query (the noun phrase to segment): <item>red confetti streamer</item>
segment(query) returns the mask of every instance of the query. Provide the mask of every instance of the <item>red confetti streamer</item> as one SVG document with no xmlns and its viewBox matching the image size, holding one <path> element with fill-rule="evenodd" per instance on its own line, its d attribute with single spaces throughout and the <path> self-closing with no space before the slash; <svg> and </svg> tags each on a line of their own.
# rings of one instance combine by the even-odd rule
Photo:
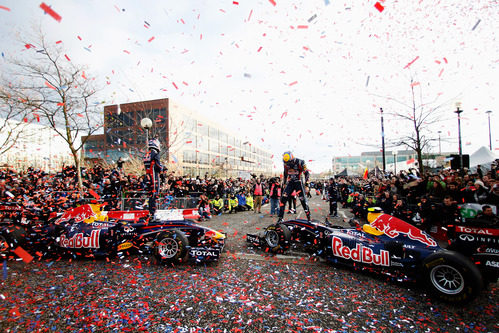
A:
<svg viewBox="0 0 499 333">
<path fill-rule="evenodd" d="M 281 116 L 281 119 L 283 119 L 283 117 L 287 116 L 287 112 L 283 112 Z"/>
<path fill-rule="evenodd" d="M 260 52 L 262 48 L 262 46 L 260 46 L 257 51 L 258 52 Z"/>
<path fill-rule="evenodd" d="M 147 41 L 150 42 L 152 41 L 156 38 L 154 36 L 152 37 Z"/>
<path fill-rule="evenodd" d="M 239 5 L 239 3 L 235 1 L 233 1 L 234 6 L 235 5 Z"/>
<path fill-rule="evenodd" d="M 176 84 L 174 83 L 176 82 L 172 82 L 173 86 L 178 90 L 178 88 Z"/>
<path fill-rule="evenodd" d="M 29 263 L 33 260 L 33 256 L 32 256 L 26 251 L 21 247 L 19 245 L 13 252 L 22 259 L 25 263 Z"/>
<path fill-rule="evenodd" d="M 417 56 L 417 57 L 407 64 L 404 68 L 405 69 L 412 65 L 415 61 L 419 59 L 419 56 Z"/>
<path fill-rule="evenodd" d="M 270 3 L 274 6 L 276 6 L 276 2 L 273 0 L 269 0 Z"/>
<path fill-rule="evenodd" d="M 9 314 L 14 317 L 16 317 L 20 316 L 19 308 L 17 307 L 14 308 L 9 310 Z"/>
<path fill-rule="evenodd" d="M 60 40 L 55 43 L 58 44 L 62 43 L 62 40 Z"/>
<path fill-rule="evenodd" d="M 97 200 L 100 200 L 100 195 L 99 197 L 98 193 L 96 193 L 93 189 L 89 189 L 89 193 Z"/>
<path fill-rule="evenodd" d="M 4 6 L 0 6 L 0 9 L 7 10 L 5 11 L 10 11 L 10 8 Z"/>
<path fill-rule="evenodd" d="M 60 22 L 62 18 L 59 14 L 57 14 L 54 10 L 44 3 L 42 1 L 42 5 L 41 3 L 40 7 L 43 10 L 57 21 Z"/>
<path fill-rule="evenodd" d="M 291 83 L 290 82 L 289 86 L 293 86 L 293 85 L 297 84 L 297 81 L 295 81 Z"/>
<path fill-rule="evenodd" d="M 381 3 L 378 2 L 373 6 L 380 12 L 381 12 L 385 9 L 384 8 L 381 4 Z"/>
<path fill-rule="evenodd" d="M 297 29 L 308 29 L 308 26 L 306 25 L 299 25 L 298 24 Z"/>
<path fill-rule="evenodd" d="M 65 54 L 65 58 L 69 61 L 71 61 L 69 57 L 68 58 L 67 54 Z"/>
<path fill-rule="evenodd" d="M 52 89 L 57 90 L 55 87 L 46 81 L 45 84 L 46 86 Z"/>
<path fill-rule="evenodd" d="M 252 9 L 250 12 L 247 20 L 249 21 L 252 15 L 253 11 Z"/>
<path fill-rule="evenodd" d="M 85 117 L 80 113 L 79 113 L 76 115 L 82 118 Z"/>
</svg>

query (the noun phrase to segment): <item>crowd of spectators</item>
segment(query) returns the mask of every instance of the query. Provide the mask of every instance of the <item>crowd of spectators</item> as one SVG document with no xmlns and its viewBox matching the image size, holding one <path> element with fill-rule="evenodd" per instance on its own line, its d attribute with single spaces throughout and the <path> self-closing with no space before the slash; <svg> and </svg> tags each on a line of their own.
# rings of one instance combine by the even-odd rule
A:
<svg viewBox="0 0 499 333">
<path fill-rule="evenodd" d="M 484 172 L 479 166 L 476 172 L 445 169 L 435 173 L 428 173 L 421 175 L 415 170 L 405 171 L 381 179 L 373 176 L 366 179 L 360 178 L 342 177 L 336 181 L 343 207 L 349 207 L 356 216 L 365 218 L 369 207 L 381 207 L 384 212 L 411 223 L 421 224 L 423 228 L 428 231 L 432 228 L 453 223 L 463 218 L 459 208 L 465 204 L 479 204 L 484 211 L 491 207 L 495 212 L 499 204 L 499 177 L 497 167 L 497 163 L 493 163 L 491 170 Z M 497 214 L 481 213 L 478 218 L 491 225 L 498 225 Z"/>
<path fill-rule="evenodd" d="M 4 203 L 16 203 L 27 209 L 34 211 L 43 219 L 47 219 L 52 212 L 59 212 L 82 203 L 94 201 L 104 202 L 108 205 L 108 209 L 120 209 L 122 197 L 142 197 L 147 196 L 147 184 L 144 175 L 125 174 L 122 168 L 105 168 L 99 165 L 88 168 L 81 168 L 83 190 L 79 191 L 76 170 L 74 166 L 66 166 L 59 173 L 49 174 L 41 170 L 32 168 L 18 172 L 12 169 L 0 169 L 0 201 Z M 260 194 L 263 205 L 269 200 L 269 187 L 276 179 L 253 175 L 250 179 L 234 178 L 223 179 L 199 176 L 194 178 L 186 176 L 177 176 L 173 173 L 166 171 L 161 174 L 161 195 L 178 198 L 192 197 L 196 198 L 197 205 L 203 215 L 208 216 L 212 214 L 235 213 L 254 209 L 255 185 L 259 183 Z M 254 212 L 262 212 L 260 207 Z M 140 201 L 141 206 L 146 201 Z M 148 208 L 142 206 L 133 208 Z"/>
<path fill-rule="evenodd" d="M 351 208 L 355 215 L 365 218 L 368 207 L 379 206 L 386 212 L 409 222 L 421 223 L 425 229 L 459 219 L 459 205 L 470 203 L 486 204 L 495 210 L 499 205 L 499 178 L 497 172 L 497 164 L 492 164 L 492 170 L 484 172 L 479 168 L 476 172 L 468 172 L 461 173 L 455 170 L 442 170 L 437 173 L 420 175 L 416 170 L 405 171 L 385 177 L 338 177 L 335 181 L 342 206 Z M 75 167 L 66 165 L 59 173 L 51 174 L 32 168 L 20 172 L 10 169 L 0 169 L 0 202 L 13 202 L 37 212 L 41 219 L 47 219 L 49 215 L 91 200 L 105 201 L 111 209 L 120 209 L 121 197 L 133 193 L 145 195 L 147 186 L 143 175 L 124 174 L 122 167 L 107 168 L 98 165 L 82 169 L 83 192 L 78 190 L 78 180 Z M 270 178 L 253 175 L 249 179 L 233 178 L 223 179 L 206 176 L 193 178 L 164 171 L 161 175 L 161 194 L 172 197 L 195 197 L 200 214 L 205 217 L 227 213 L 236 213 L 242 211 L 251 211 L 260 212 L 261 208 L 254 205 L 255 191 L 257 191 L 257 197 L 261 195 L 263 203 L 270 201 L 270 215 L 277 214 L 282 190 L 279 177 Z M 296 211 L 296 197 L 290 196 L 286 209 L 292 213 Z M 317 180 L 310 185 L 324 195 L 325 183 Z M 492 224 L 497 223 L 497 214 L 486 217 Z"/>
</svg>

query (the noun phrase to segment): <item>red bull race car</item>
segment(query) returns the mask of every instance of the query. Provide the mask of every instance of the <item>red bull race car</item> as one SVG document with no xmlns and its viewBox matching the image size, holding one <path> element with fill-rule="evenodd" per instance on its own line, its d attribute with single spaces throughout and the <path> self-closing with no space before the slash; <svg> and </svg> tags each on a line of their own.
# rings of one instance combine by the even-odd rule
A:
<svg viewBox="0 0 499 333">
<path fill-rule="evenodd" d="M 368 223 L 361 226 L 356 220 L 350 220 L 352 227 L 349 228 L 334 226 L 327 222 L 323 223 L 298 219 L 294 219 L 271 225 L 259 234 L 247 234 L 247 242 L 273 253 L 282 253 L 292 248 L 306 250 L 335 264 L 343 264 L 354 268 L 388 275 L 400 281 L 414 281 L 421 282 L 435 298 L 451 303 L 467 303 L 476 297 L 481 291 L 485 282 L 497 280 L 499 269 L 492 271 L 482 264 L 487 260 L 497 262 L 497 244 L 494 248 L 494 253 L 481 253 L 480 258 L 471 256 L 467 257 L 461 253 L 443 248 L 430 235 L 410 224 L 392 216 L 373 210 L 368 217 Z M 499 233 L 494 236 L 497 242 Z"/>
<path fill-rule="evenodd" d="M 189 215 L 189 211 L 173 211 L 169 213 L 164 212 L 152 218 L 147 210 L 102 212 L 100 205 L 94 205 L 86 204 L 67 211 L 49 223 L 43 224 L 26 224 L 22 225 L 11 223 L 3 226 L 0 230 L 0 251 L 5 256 L 22 253 L 26 256 L 39 257 L 69 255 L 76 257 L 103 257 L 116 256 L 121 257 L 134 252 L 153 254 L 158 263 L 173 264 L 193 260 L 198 262 L 217 261 L 224 247 L 225 235 L 184 217 Z"/>
</svg>

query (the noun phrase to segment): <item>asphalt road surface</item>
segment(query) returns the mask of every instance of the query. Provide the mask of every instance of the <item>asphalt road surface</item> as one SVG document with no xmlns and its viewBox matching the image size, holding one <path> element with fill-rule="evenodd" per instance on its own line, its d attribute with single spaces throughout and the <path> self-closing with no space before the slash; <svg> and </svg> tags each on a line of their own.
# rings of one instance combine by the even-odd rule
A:
<svg viewBox="0 0 499 333">
<path fill-rule="evenodd" d="M 0 328 L 2 332 L 291 332 L 494 332 L 499 331 L 498 300 L 498 284 L 489 285 L 476 300 L 466 306 L 453 306 L 430 299 L 423 288 L 411 283 L 404 283 L 331 265 L 298 252 L 274 256 L 248 246 L 245 241 L 245 234 L 258 232 L 277 219 L 268 215 L 269 208 L 267 204 L 259 215 L 249 211 L 217 216 L 203 223 L 228 234 L 226 251 L 218 263 L 208 264 L 185 264 L 174 267 L 155 266 L 144 254 L 123 259 L 32 262 L 28 264 L 11 261 L 4 264 L 0 288 Z M 323 220 L 327 212 L 327 203 L 315 195 L 310 201 L 313 219 Z M 298 217 L 304 217 L 302 209 L 298 207 Z M 339 218 L 333 221 L 339 224 L 345 223 Z M 340 215 L 349 213 L 340 209 Z"/>
</svg>

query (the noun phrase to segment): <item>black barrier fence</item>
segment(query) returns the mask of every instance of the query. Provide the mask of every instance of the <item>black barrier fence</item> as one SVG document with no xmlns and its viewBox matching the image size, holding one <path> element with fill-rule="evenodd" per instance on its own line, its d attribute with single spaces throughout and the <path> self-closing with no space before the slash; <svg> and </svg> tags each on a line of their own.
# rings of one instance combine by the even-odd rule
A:
<svg viewBox="0 0 499 333">
<path fill-rule="evenodd" d="M 156 201 L 156 205 L 157 209 L 161 210 L 172 209 L 181 209 L 196 208 L 199 202 L 199 197 L 173 197 L 165 193 L 159 193 Z M 133 192 L 127 192 L 123 194 L 121 205 L 121 210 L 137 210 L 144 209 L 148 204 L 149 196 L 148 192 L 135 191 Z"/>
</svg>

